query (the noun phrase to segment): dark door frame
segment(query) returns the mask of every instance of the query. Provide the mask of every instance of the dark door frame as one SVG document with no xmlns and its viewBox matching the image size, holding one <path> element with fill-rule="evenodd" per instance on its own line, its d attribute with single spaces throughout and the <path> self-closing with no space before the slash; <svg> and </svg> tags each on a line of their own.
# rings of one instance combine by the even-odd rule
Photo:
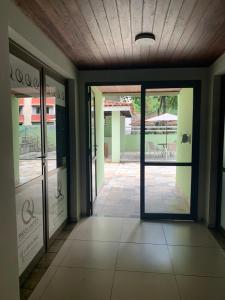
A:
<svg viewBox="0 0 225 300">
<path fill-rule="evenodd" d="M 195 220 L 197 219 L 198 187 L 198 180 L 199 158 L 199 139 L 200 117 L 200 82 L 192 81 L 162 81 L 158 82 L 150 82 L 142 84 L 141 97 L 141 172 L 140 176 L 141 194 L 141 219 L 170 219 Z M 149 88 L 155 89 L 160 88 L 193 88 L 193 111 L 192 134 L 192 162 L 146 162 L 145 159 L 145 90 Z M 190 214 L 164 213 L 145 213 L 145 166 L 188 166 L 192 168 L 192 172 L 191 191 L 191 197 Z"/>
<path fill-rule="evenodd" d="M 163 80 L 161 81 L 157 80 L 158 81 L 120 81 L 98 82 L 100 81 L 86 82 L 85 85 L 85 99 L 88 99 L 85 102 L 85 107 L 87 124 L 86 131 L 86 157 L 87 187 L 87 206 L 86 215 L 89 216 L 93 213 L 91 205 L 91 198 L 90 192 L 92 188 L 91 183 L 91 176 L 90 151 L 89 147 L 90 125 L 88 115 L 88 110 L 89 88 L 92 86 L 100 86 L 133 85 L 141 85 L 141 101 L 142 109 L 143 111 L 144 99 L 144 91 L 143 87 L 150 86 L 156 88 L 166 88 L 173 87 L 193 88 L 193 132 L 192 155 L 192 179 L 191 194 L 191 213 L 187 215 L 175 214 L 157 214 L 157 216 L 154 214 L 149 215 L 143 214 L 144 188 L 142 181 L 144 177 L 143 172 L 143 162 L 144 160 L 143 151 L 141 151 L 140 169 L 140 205 L 141 209 L 140 214 L 141 218 L 146 219 L 168 219 L 191 220 L 196 220 L 198 213 L 198 186 L 199 164 L 199 149 L 200 127 L 200 119 L 201 97 L 201 80 L 175 80 L 167 81 Z M 143 138 L 141 133 L 140 149 L 144 149 L 143 146 Z M 143 121 L 142 119 L 141 126 L 143 132 L 144 126 Z"/>
<path fill-rule="evenodd" d="M 218 148 L 217 175 L 218 181 L 217 189 L 216 210 L 216 227 L 225 237 L 225 230 L 221 225 L 221 215 L 222 195 L 222 183 L 223 173 L 225 172 L 225 168 L 223 168 L 223 153 L 225 145 L 224 143 L 225 113 L 225 100 L 224 102 L 225 96 L 225 75 L 221 75 L 221 84 L 220 105 L 219 126 L 219 134 L 218 132 L 219 138 Z"/>
<path fill-rule="evenodd" d="M 96 166 L 97 158 L 96 135 L 96 111 L 95 98 L 92 94 L 91 86 L 89 86 L 88 89 L 88 108 L 87 106 L 88 112 L 88 122 L 89 126 L 88 131 L 88 160 L 90 167 L 88 179 L 90 189 L 89 192 L 89 200 L 87 204 L 88 211 L 88 215 L 92 215 L 93 213 L 93 204 L 97 196 L 97 164 Z M 95 179 L 93 183 L 93 179 L 93 164 L 94 162 L 95 170 Z M 94 125 L 94 146 L 93 147 L 93 142 L 92 125 Z M 95 194 L 93 198 L 93 195 L 93 184 L 95 185 Z M 94 111 L 92 115 L 92 101 L 93 99 L 93 103 Z M 94 124 L 92 122 L 92 116 L 94 119 Z M 93 148 L 94 150 L 94 157 L 93 154 Z"/>
<path fill-rule="evenodd" d="M 53 235 L 50 239 L 48 233 L 49 218 L 48 217 L 48 197 L 47 166 L 46 162 L 47 158 L 47 153 L 46 126 L 45 118 L 46 110 L 46 94 L 45 96 L 46 87 L 45 76 L 47 75 L 51 77 L 55 80 L 65 85 L 66 95 L 66 103 L 67 111 L 69 111 L 69 106 L 67 84 L 67 80 L 50 67 L 34 56 L 29 52 L 25 49 L 10 39 L 9 42 L 9 52 L 13 55 L 25 62 L 29 64 L 38 70 L 40 75 L 40 97 L 41 119 L 41 134 L 42 148 L 41 152 L 42 166 L 42 185 L 43 195 L 42 199 L 43 211 L 43 246 L 42 248 L 33 259 L 21 275 L 20 278 L 20 284 L 23 284 L 29 274 L 40 259 L 40 258 L 47 250 L 55 239 L 57 235 L 62 229 L 68 221 L 69 212 L 67 212 L 67 219 Z M 69 133 L 67 132 L 66 140 L 67 148 L 67 157 L 69 157 Z M 67 184 L 67 206 L 69 211 L 69 188 Z M 70 181 L 69 167 L 67 167 L 67 181 L 69 185 Z M 66 128 L 69 128 L 68 124 L 69 120 L 67 113 L 66 124 Z"/>
</svg>

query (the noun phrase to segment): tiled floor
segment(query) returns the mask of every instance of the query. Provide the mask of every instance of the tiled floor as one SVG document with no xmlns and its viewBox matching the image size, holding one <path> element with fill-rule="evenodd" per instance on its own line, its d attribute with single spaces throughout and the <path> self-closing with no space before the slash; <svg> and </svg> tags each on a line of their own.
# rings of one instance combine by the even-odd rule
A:
<svg viewBox="0 0 225 300">
<path fill-rule="evenodd" d="M 117 217 L 139 217 L 140 213 L 140 163 L 105 163 L 105 179 L 104 184 L 94 204 L 94 216 Z M 176 186 L 176 167 L 166 166 L 154 166 L 150 167 L 146 167 L 145 176 L 145 207 L 147 213 L 189 213 L 189 197 L 184 196 L 180 189 Z"/>
<path fill-rule="evenodd" d="M 56 255 L 59 251 L 68 237 L 75 225 L 74 223 L 66 225 L 66 226 L 57 237 L 52 244 L 48 250 L 43 256 L 35 267 L 23 283 L 20 289 L 20 299 L 23 300 L 27 300 L 49 267 Z"/>
<path fill-rule="evenodd" d="M 143 300 L 147 299 L 156 300 L 225 300 L 225 253 L 207 229 L 201 224 L 185 222 L 164 223 L 156 222 L 143 222 L 138 219 L 128 218 L 91 217 L 81 221 L 73 230 L 50 266 L 29 300 L 39 299 L 44 300 L 101 300 Z"/>
</svg>

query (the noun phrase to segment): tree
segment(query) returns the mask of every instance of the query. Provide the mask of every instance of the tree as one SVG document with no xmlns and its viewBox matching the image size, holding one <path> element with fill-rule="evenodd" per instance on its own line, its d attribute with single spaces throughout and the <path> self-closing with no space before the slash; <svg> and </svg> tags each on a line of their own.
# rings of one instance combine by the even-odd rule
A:
<svg viewBox="0 0 225 300">
<path fill-rule="evenodd" d="M 158 114 L 158 115 L 166 113 L 170 113 L 177 114 L 177 105 L 178 101 L 177 100 L 177 96 L 155 96 L 147 95 L 146 98 L 146 115 L 151 115 Z M 140 113 L 141 109 L 141 101 L 140 97 L 136 96 L 131 97 L 134 109 L 134 112 L 139 113 Z"/>
</svg>

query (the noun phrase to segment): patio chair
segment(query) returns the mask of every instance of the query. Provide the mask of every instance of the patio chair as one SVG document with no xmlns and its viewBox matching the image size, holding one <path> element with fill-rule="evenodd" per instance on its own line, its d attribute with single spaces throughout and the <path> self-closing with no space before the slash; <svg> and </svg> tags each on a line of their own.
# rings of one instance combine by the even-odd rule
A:
<svg viewBox="0 0 225 300">
<path fill-rule="evenodd" d="M 161 149 L 152 142 L 147 142 L 148 147 L 147 147 L 149 154 L 151 158 L 158 158 L 162 156 L 162 152 Z"/>
<path fill-rule="evenodd" d="M 169 157 L 174 158 L 176 155 L 176 143 L 168 143 L 167 148 L 168 153 Z"/>
</svg>

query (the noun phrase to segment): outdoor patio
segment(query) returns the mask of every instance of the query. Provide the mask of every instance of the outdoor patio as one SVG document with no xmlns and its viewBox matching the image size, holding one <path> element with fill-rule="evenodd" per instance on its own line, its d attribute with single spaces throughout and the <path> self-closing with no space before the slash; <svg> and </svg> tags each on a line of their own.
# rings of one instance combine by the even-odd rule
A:
<svg viewBox="0 0 225 300">
<path fill-rule="evenodd" d="M 129 217 L 138 218 L 140 215 L 140 163 L 130 162 L 132 163 L 105 163 L 105 182 L 94 204 L 94 215 L 97 216 L 124 217 Z M 176 187 L 176 167 L 165 167 L 167 166 L 160 167 L 150 167 L 146 168 L 146 179 L 145 196 L 146 200 L 145 204 L 146 208 L 146 212 L 159 213 L 189 213 L 189 206 L 187 200 Z"/>
</svg>

